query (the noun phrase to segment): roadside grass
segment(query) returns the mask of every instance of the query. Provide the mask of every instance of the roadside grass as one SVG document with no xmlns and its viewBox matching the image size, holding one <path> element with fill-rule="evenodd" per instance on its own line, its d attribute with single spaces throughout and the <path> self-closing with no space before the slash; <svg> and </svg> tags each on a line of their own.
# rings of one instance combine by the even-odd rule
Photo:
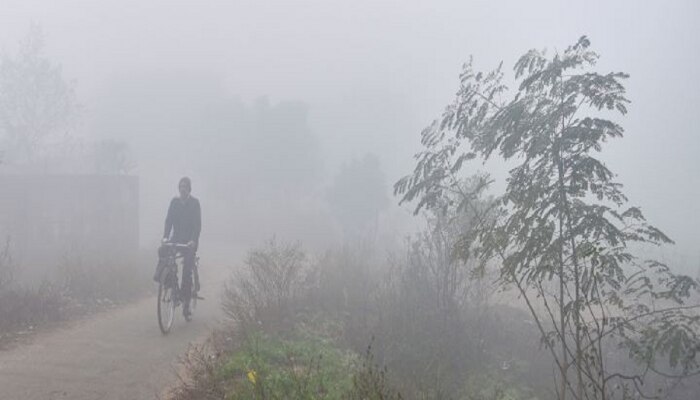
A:
<svg viewBox="0 0 700 400">
<path fill-rule="evenodd" d="M 21 270 L 21 265 L 17 265 L 12 258 L 9 239 L 0 250 L 0 348 L 6 347 L 30 337 L 37 331 L 49 329 L 55 325 L 108 309 L 140 299 L 148 293 L 151 286 L 150 276 L 153 257 L 143 253 L 130 257 L 115 258 L 110 260 L 90 259 L 79 254 L 68 254 L 59 263 L 55 275 L 36 284 L 19 283 L 17 278 Z"/>
<path fill-rule="evenodd" d="M 324 335 L 330 320 L 323 318 L 315 318 L 316 326 L 303 325 L 283 333 L 260 329 L 243 333 L 227 328 L 215 331 L 203 345 L 192 347 L 181 360 L 184 372 L 179 375 L 179 384 L 169 392 L 166 398 L 170 400 L 194 400 L 217 399 L 234 400 L 255 399 L 259 400 L 278 399 L 303 400 L 311 399 L 328 400 L 394 400 L 402 397 L 389 385 L 385 369 L 379 367 L 375 362 L 370 348 L 362 355 L 344 347 L 337 338 Z"/>
<path fill-rule="evenodd" d="M 316 337 L 301 337 L 285 339 L 261 332 L 257 332 L 245 339 L 240 349 L 227 360 L 217 371 L 221 378 L 231 381 L 231 392 L 230 399 L 273 398 L 304 399 L 320 398 L 327 399 L 342 399 L 352 388 L 352 373 L 356 367 L 357 357 L 354 353 L 340 350 L 331 341 Z"/>
<path fill-rule="evenodd" d="M 37 289 L 12 287 L 0 290 L 0 348 L 16 339 L 31 333 L 40 327 L 66 319 L 70 314 L 72 301 L 56 286 L 44 281 Z"/>
</svg>

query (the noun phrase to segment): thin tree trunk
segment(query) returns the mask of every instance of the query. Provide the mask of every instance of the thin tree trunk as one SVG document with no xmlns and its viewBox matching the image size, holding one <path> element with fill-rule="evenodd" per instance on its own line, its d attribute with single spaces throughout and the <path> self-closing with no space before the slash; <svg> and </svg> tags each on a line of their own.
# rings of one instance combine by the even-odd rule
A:
<svg viewBox="0 0 700 400">
<path fill-rule="evenodd" d="M 576 243 L 573 234 L 572 219 L 570 205 L 566 193 L 564 176 L 565 174 L 562 155 L 562 143 L 565 130 L 564 98 L 563 89 L 563 77 L 560 76 L 561 108 L 561 131 L 557 138 L 558 142 L 556 149 L 556 159 L 558 174 L 558 186 L 560 193 L 561 208 L 566 217 L 567 235 L 564 234 L 563 227 L 563 215 L 560 213 L 560 237 L 566 236 L 569 241 L 572 248 L 572 259 L 574 266 L 574 282 L 575 288 L 573 308 L 574 326 L 574 336 L 576 351 L 575 365 L 577 376 L 577 399 L 583 399 L 583 384 L 581 360 L 582 360 L 581 339 L 581 319 L 579 308 L 581 300 L 580 285 L 580 271 L 577 254 Z M 563 278 L 563 242 L 560 251 L 561 274 Z M 563 307 L 563 293 L 560 293 L 561 306 Z M 565 335 L 564 326 L 562 321 L 562 335 Z M 563 290 L 563 284 L 561 284 L 559 289 Z"/>
<path fill-rule="evenodd" d="M 562 357 L 561 378 L 562 379 L 561 386 L 560 399 L 565 400 L 568 379 L 568 362 L 566 338 L 566 332 L 565 334 L 566 325 L 564 308 L 565 292 L 564 266 L 563 255 L 563 248 L 559 248 L 559 301 L 560 333 Z M 563 214 L 560 214 L 559 220 L 560 234 L 560 243 L 563 243 L 561 239 L 563 225 Z"/>
</svg>

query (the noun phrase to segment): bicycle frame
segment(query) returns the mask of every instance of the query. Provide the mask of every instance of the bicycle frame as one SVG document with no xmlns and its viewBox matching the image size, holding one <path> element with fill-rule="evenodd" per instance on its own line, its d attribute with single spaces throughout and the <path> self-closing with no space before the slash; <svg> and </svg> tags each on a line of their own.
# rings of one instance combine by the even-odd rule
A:
<svg viewBox="0 0 700 400">
<path fill-rule="evenodd" d="M 175 309 L 181 305 L 181 289 L 178 277 L 178 261 L 185 257 L 184 251 L 190 251 L 191 247 L 183 244 L 173 243 L 164 243 L 163 246 L 166 250 L 165 254 L 159 253 L 163 268 L 160 272 L 158 290 L 158 324 L 162 333 L 166 336 L 172 327 L 175 319 Z M 192 273 L 192 284 L 190 296 L 190 311 L 195 309 L 197 305 L 197 299 L 202 300 L 205 298 L 198 296 L 199 288 L 199 257 L 195 257 Z M 191 320 L 186 317 L 187 321 Z"/>
<path fill-rule="evenodd" d="M 178 277 L 178 264 L 177 260 L 184 258 L 183 250 L 190 249 L 189 246 L 171 243 L 166 243 L 162 245 L 168 250 L 167 254 L 161 256 L 163 264 L 163 268 L 160 274 L 159 281 L 157 311 L 159 326 L 163 334 L 168 334 L 173 325 L 175 316 L 175 310 L 181 303 L 180 294 L 181 290 Z M 195 260 L 195 272 L 197 267 L 197 260 Z M 192 297 L 197 298 L 196 294 Z"/>
</svg>

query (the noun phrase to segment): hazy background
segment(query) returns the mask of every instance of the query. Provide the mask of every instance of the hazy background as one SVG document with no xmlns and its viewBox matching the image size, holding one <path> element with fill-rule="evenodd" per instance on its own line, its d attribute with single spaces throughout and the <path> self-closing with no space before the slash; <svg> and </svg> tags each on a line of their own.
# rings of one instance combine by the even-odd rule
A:
<svg viewBox="0 0 700 400">
<path fill-rule="evenodd" d="M 64 76 L 76 80 L 78 100 L 84 106 L 73 134 L 85 140 L 115 140 L 127 143 L 133 158 L 133 173 L 141 178 L 141 244 L 151 247 L 158 240 L 168 201 L 176 192 L 177 178 L 189 174 L 204 211 L 203 249 L 247 245 L 275 233 L 323 245 L 339 234 L 339 228 L 327 222 L 334 211 L 323 200 L 344 165 L 373 165 L 376 157 L 387 188 L 412 168 L 412 154 L 419 149 L 419 131 L 437 116 L 457 91 L 460 65 L 473 53 L 477 65 L 488 70 L 503 60 L 508 72 L 519 55 L 532 47 L 562 50 L 585 33 L 601 56 L 598 69 L 629 72 L 630 115 L 622 121 L 627 137 L 610 145 L 605 154 L 610 168 L 618 173 L 632 202 L 641 206 L 649 219 L 678 243 L 663 256 L 694 273 L 700 265 L 700 198 L 700 141 L 696 122 L 700 106 L 700 30 L 697 26 L 700 7 L 697 1 L 593 1 L 585 2 L 543 1 L 220 1 L 54 1 L 2 0 L 0 7 L 0 50 L 13 54 L 33 22 L 45 32 L 47 57 L 63 66 Z M 408 210 L 387 210 L 385 234 L 399 236 L 419 223 L 404 217 Z"/>
</svg>

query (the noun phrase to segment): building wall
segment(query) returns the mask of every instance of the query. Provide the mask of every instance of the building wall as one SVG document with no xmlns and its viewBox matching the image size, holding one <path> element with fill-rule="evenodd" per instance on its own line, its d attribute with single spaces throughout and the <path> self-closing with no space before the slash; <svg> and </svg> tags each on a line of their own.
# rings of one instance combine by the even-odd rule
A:
<svg viewBox="0 0 700 400">
<path fill-rule="evenodd" d="M 83 256 L 87 258 L 116 256 L 120 254 L 139 251 L 139 178 L 134 176 L 86 175 L 0 175 L 0 240 L 10 237 L 14 259 L 25 269 L 38 270 L 54 267 L 68 257 Z"/>
</svg>

